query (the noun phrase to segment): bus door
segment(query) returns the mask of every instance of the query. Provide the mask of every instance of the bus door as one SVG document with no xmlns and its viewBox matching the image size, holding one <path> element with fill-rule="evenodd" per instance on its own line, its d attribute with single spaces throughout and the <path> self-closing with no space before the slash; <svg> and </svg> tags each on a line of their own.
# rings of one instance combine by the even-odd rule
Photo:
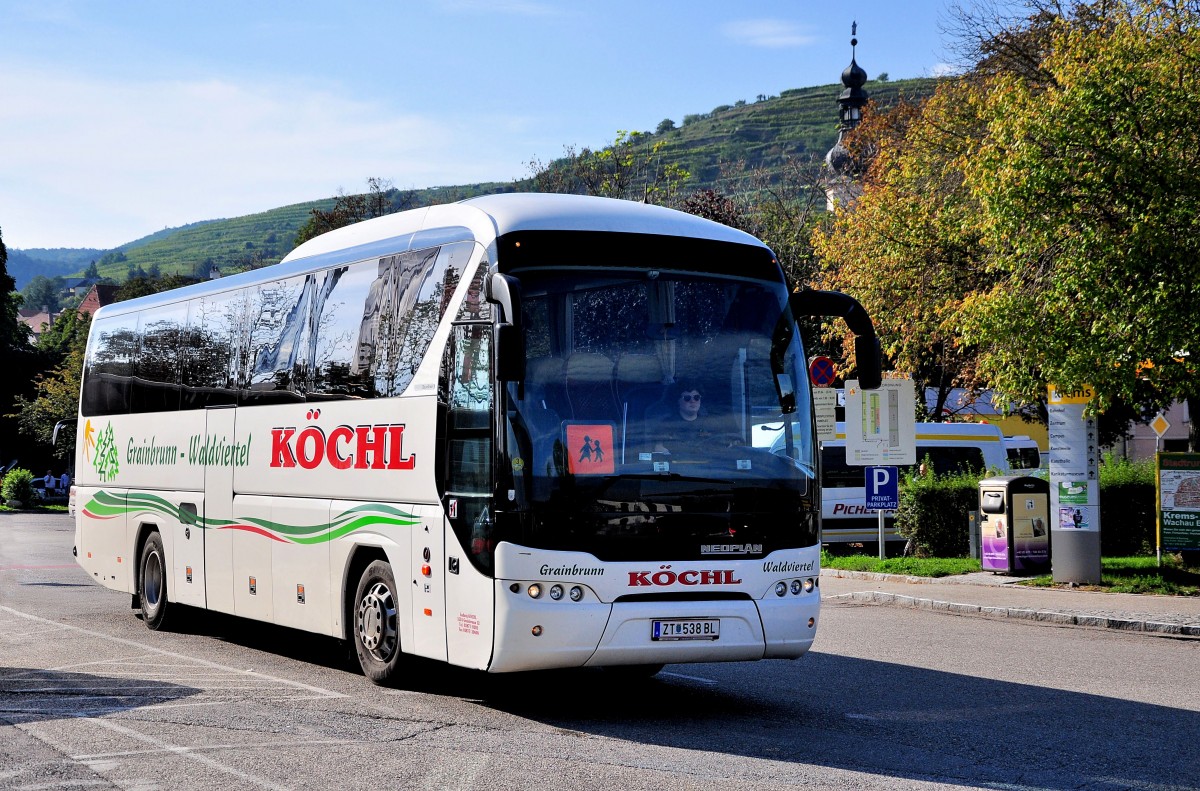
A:
<svg viewBox="0 0 1200 791">
<path fill-rule="evenodd" d="M 233 586 L 233 542 L 236 531 L 215 529 L 215 525 L 232 522 L 233 518 L 233 465 L 208 464 L 204 468 L 204 495 L 202 504 L 203 526 L 203 567 L 208 608 L 229 613 L 234 613 Z M 205 440 L 215 437 L 229 443 L 235 440 L 235 421 L 236 411 L 232 406 L 208 407 L 205 411 L 206 424 Z"/>
<path fill-rule="evenodd" d="M 179 507 L 179 521 L 168 528 L 172 536 L 167 539 L 172 547 L 173 583 L 170 589 L 172 601 L 191 606 L 206 607 L 204 544 L 205 546 L 205 531 L 200 517 L 203 512 L 203 493 L 181 493 Z"/>
<path fill-rule="evenodd" d="M 407 652 L 434 659 L 446 661 L 447 657 L 446 631 L 447 627 L 445 581 L 447 576 L 446 569 L 443 518 L 440 507 L 425 505 L 414 510 L 419 522 L 411 527 L 411 558 L 413 645 L 404 647 Z M 396 574 L 397 584 L 401 584 L 402 578 Z"/>
<path fill-rule="evenodd" d="M 450 663 L 485 670 L 491 659 L 494 624 L 494 581 L 491 575 L 492 531 L 491 497 L 493 492 L 494 404 L 491 353 L 491 324 L 455 324 L 444 366 L 447 442 L 443 525 L 446 551 L 441 573 L 445 580 L 446 638 Z"/>
</svg>

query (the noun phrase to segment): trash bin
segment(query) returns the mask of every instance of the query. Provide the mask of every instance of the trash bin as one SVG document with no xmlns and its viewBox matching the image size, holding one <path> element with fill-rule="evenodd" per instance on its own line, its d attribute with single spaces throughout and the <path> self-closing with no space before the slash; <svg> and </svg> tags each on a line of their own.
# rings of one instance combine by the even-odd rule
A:
<svg viewBox="0 0 1200 791">
<path fill-rule="evenodd" d="M 1047 571 L 1050 563 L 1049 510 L 1049 482 L 1039 478 L 1017 475 L 990 477 L 979 482 L 979 518 L 982 535 L 981 561 L 983 570 L 1010 573 L 1034 573 Z"/>
</svg>

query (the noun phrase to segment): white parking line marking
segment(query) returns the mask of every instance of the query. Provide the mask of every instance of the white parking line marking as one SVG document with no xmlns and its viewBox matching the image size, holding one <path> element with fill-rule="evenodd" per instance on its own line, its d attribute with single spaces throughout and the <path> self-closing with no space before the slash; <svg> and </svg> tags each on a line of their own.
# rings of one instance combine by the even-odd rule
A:
<svg viewBox="0 0 1200 791">
<path fill-rule="evenodd" d="M 0 612 L 5 612 L 17 617 L 63 630 L 68 630 L 111 642 L 131 647 L 143 652 L 150 652 L 160 657 L 170 657 L 192 665 L 197 665 L 238 675 L 242 678 L 252 677 L 307 691 L 327 698 L 343 698 L 347 695 L 318 687 L 249 670 L 234 668 L 214 662 L 169 651 L 142 644 L 135 641 L 117 637 L 67 624 L 62 624 L 4 606 L 0 606 Z M 235 687 L 243 690 L 251 687 Z"/>
<path fill-rule="evenodd" d="M 710 685 L 719 685 L 719 681 L 702 677 L 693 676 L 675 672 L 665 671 L 660 673 L 660 675 L 673 677 L 688 680 L 695 681 Z"/>
</svg>

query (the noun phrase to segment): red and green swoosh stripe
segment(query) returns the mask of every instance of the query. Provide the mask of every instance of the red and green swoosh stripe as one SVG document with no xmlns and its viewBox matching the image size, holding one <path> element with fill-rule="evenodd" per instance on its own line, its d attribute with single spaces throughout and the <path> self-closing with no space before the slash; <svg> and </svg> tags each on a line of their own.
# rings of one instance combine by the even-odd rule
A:
<svg viewBox="0 0 1200 791">
<path fill-rule="evenodd" d="M 365 532 L 391 527 L 405 527 L 418 524 L 420 520 L 411 513 L 389 505 L 377 503 L 357 505 L 331 517 L 329 521 L 310 525 L 296 525 L 249 517 L 231 520 L 207 519 L 183 510 L 160 496 L 145 492 L 130 492 L 123 497 L 101 489 L 81 509 L 87 518 L 104 520 L 130 516 L 150 514 L 209 530 L 235 530 L 254 533 L 282 543 L 299 544 L 316 544 L 325 543 L 361 531 Z"/>
</svg>

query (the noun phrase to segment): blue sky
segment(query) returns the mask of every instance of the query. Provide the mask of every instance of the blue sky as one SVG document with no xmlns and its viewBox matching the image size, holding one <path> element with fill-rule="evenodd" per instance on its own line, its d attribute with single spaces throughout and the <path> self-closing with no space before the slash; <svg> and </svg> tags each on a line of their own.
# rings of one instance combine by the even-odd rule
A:
<svg viewBox="0 0 1200 791">
<path fill-rule="evenodd" d="M 0 231 L 8 247 L 114 247 L 158 230 L 206 219 L 238 216 L 293 203 L 364 190 L 367 177 L 380 176 L 402 189 L 510 179 L 529 175 L 528 162 L 559 157 L 565 145 L 602 147 L 622 129 L 651 131 L 662 121 L 785 90 L 834 83 L 850 59 L 850 22 L 858 20 L 858 62 L 872 78 L 885 71 L 894 79 L 938 74 L 949 60 L 944 0 L 820 0 L 409 0 L 338 2 L 119 0 L 0 0 Z"/>
</svg>

